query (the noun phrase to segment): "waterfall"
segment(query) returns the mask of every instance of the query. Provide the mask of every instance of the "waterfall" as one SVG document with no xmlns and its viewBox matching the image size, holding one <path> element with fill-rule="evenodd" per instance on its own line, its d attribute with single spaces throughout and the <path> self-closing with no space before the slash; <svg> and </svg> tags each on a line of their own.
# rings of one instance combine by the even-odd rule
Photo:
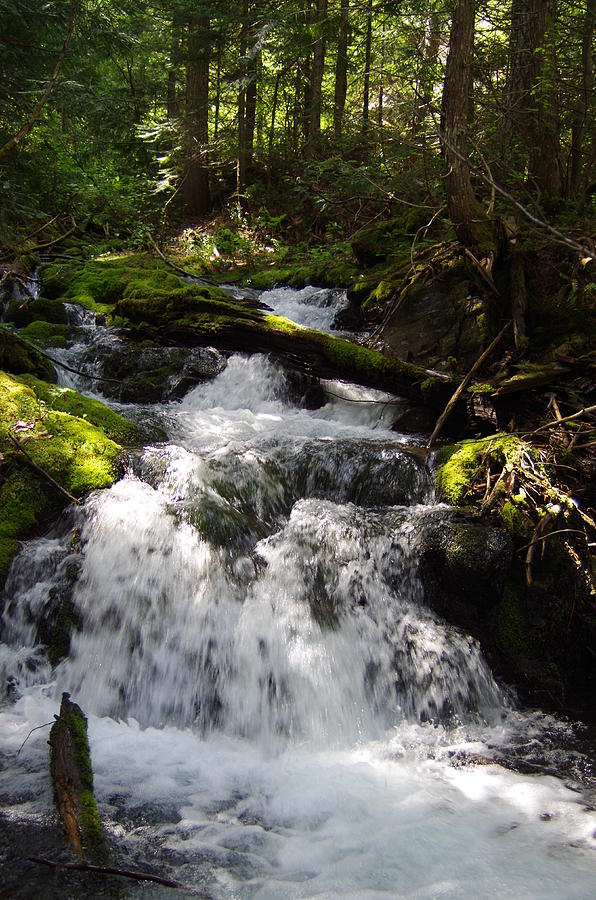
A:
<svg viewBox="0 0 596 900">
<path fill-rule="evenodd" d="M 169 438 L 130 455 L 127 477 L 70 512 L 46 536 L 28 542 L 14 561 L 5 587 L 0 650 L 0 671 L 11 695 L 0 709 L 0 751 L 8 761 L 0 777 L 0 795 L 15 822 L 43 821 L 51 805 L 42 735 L 31 740 L 17 762 L 12 756 L 30 728 L 51 717 L 66 689 L 87 712 L 100 811 L 114 839 L 136 854 L 158 858 L 180 878 L 216 897 L 588 897 L 596 870 L 595 814 L 560 780 L 493 765 L 455 766 L 460 757 L 531 758 L 551 733 L 571 742 L 571 726 L 512 706 L 509 692 L 497 684 L 475 640 L 437 617 L 426 604 L 416 548 L 428 525 L 448 522 L 450 511 L 434 502 L 431 472 L 391 425 L 402 405 L 398 398 L 346 384 L 324 383 L 325 399 L 314 411 L 301 407 L 288 374 L 268 357 L 235 355 L 227 360 L 212 357 L 215 375 L 183 398 L 150 408 Z M 312 289 L 267 291 L 263 301 L 309 325 L 329 326 L 345 299 L 340 293 Z M 92 348 L 121 341 L 111 330 L 72 315 L 85 340 L 59 352 L 65 362 L 85 359 L 102 371 Z M 48 658 L 49 635 L 66 612 L 72 630 L 69 653 L 61 662 Z M 129 407 L 137 418 L 148 411 Z"/>
</svg>

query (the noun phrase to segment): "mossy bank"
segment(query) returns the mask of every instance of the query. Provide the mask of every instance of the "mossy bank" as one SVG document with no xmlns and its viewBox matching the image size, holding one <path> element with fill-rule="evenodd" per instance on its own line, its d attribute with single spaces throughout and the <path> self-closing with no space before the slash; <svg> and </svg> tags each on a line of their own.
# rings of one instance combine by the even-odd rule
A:
<svg viewBox="0 0 596 900">
<path fill-rule="evenodd" d="M 91 491 L 111 485 L 121 475 L 123 447 L 139 444 L 139 435 L 135 426 L 97 401 L 86 398 L 72 390 L 58 387 L 28 374 L 18 375 L 0 371 L 0 580 L 4 578 L 9 563 L 20 541 L 37 533 L 60 511 L 66 502 L 64 496 L 30 465 L 29 461 L 13 442 L 18 441 L 32 462 L 49 475 L 68 493 L 79 499 Z"/>
</svg>

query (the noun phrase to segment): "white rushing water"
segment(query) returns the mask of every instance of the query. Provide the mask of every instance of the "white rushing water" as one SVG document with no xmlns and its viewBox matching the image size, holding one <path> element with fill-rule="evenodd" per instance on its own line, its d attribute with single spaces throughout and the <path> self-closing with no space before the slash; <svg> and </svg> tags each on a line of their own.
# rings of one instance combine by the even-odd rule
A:
<svg viewBox="0 0 596 900">
<path fill-rule="evenodd" d="M 160 411 L 170 440 L 139 452 L 122 482 L 92 496 L 46 537 L 30 541 L 15 561 L 6 585 L 0 666 L 12 696 L 0 709 L 0 793 L 11 826 L 43 824 L 52 813 L 44 730 L 35 733 L 15 757 L 30 728 L 51 720 L 66 689 L 87 714 L 99 812 L 116 847 L 214 898 L 587 898 L 593 896 L 596 871 L 596 817 L 582 786 L 546 774 L 521 774 L 488 759 L 556 762 L 573 729 L 546 716 L 514 709 L 507 693 L 497 685 L 475 642 L 428 610 L 416 566 L 417 541 L 427 524 L 449 514 L 433 503 L 429 474 L 389 428 L 400 401 L 358 387 L 328 383 L 327 403 L 313 412 L 300 408 L 286 374 L 269 358 L 233 356 L 218 376 Z M 265 302 L 305 323 L 328 327 L 341 296 L 283 289 L 264 295 Z M 43 627 L 67 607 L 78 620 L 68 657 L 52 669 L 46 658 Z M 125 897 L 142 889 L 126 886 Z"/>
</svg>

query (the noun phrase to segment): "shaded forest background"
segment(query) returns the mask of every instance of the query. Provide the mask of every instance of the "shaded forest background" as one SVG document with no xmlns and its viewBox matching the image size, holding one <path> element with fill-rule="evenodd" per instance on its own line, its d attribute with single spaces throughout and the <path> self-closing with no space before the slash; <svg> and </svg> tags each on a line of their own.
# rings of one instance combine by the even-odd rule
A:
<svg viewBox="0 0 596 900">
<path fill-rule="evenodd" d="M 567 245 L 582 257 L 590 252 L 596 158 L 593 49 L 596 6 L 595 0 L 512 0 L 504 3 L 461 0 L 414 0 L 408 3 L 338 0 L 274 3 L 263 0 L 235 2 L 136 2 L 97 0 L 2 0 L 0 112 L 0 240 L 7 254 L 20 252 L 39 227 L 35 247 L 74 227 L 142 247 L 154 232 L 188 226 L 183 238 L 189 251 L 213 240 L 193 228 L 212 215 L 224 215 L 236 229 L 219 235 L 218 242 L 250 246 L 254 237 L 276 249 L 299 241 L 331 243 L 377 219 L 407 212 L 416 228 L 450 218 L 460 240 L 485 258 L 499 235 L 476 226 L 511 215 L 532 233 L 532 241 Z"/>
</svg>

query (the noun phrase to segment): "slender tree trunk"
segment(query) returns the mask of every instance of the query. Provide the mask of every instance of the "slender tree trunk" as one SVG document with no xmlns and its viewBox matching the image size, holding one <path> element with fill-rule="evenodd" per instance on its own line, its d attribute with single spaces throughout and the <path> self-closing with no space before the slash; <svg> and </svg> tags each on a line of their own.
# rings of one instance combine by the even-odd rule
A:
<svg viewBox="0 0 596 900">
<path fill-rule="evenodd" d="M 313 46 L 312 65 L 310 81 L 310 92 L 307 120 L 306 153 L 307 157 L 312 156 L 320 137 L 321 121 L 322 86 L 324 70 L 326 49 L 326 34 L 327 0 L 316 0 L 314 25 L 316 30 L 316 35 Z"/>
<path fill-rule="evenodd" d="M 217 142 L 219 135 L 220 109 L 221 105 L 221 73 L 222 51 L 221 46 L 218 46 L 216 69 L 216 86 L 214 116 L 214 142 Z"/>
<path fill-rule="evenodd" d="M 580 193 L 582 185 L 583 142 L 587 122 L 590 116 L 594 83 L 594 71 L 593 44 L 596 16 L 596 0 L 587 0 L 582 39 L 582 69 L 581 90 L 574 113 L 572 127 L 572 143 L 570 157 L 569 195 L 576 198 Z"/>
<path fill-rule="evenodd" d="M 75 16 L 77 5 L 77 0 L 71 0 L 71 2 L 67 32 L 63 45 L 50 80 L 44 92 L 36 105 L 27 121 L 12 138 L 3 145 L 0 149 L 0 159 L 8 153 L 18 145 L 32 130 L 44 107 L 47 102 L 57 80 L 69 47 L 74 27 Z"/>
<path fill-rule="evenodd" d="M 459 241 L 473 252 L 477 252 L 481 241 L 479 224 L 484 220 L 484 224 L 488 224 L 476 199 L 471 182 L 468 155 L 468 103 L 472 82 L 472 66 L 475 20 L 475 0 L 454 0 L 449 50 L 444 83 L 442 113 L 442 132 L 443 148 L 446 171 L 445 180 L 448 211 Z"/>
<path fill-rule="evenodd" d="M 242 20 L 239 51 L 240 55 L 240 68 L 237 115 L 238 142 L 236 176 L 237 174 L 237 183 L 236 187 L 238 203 L 244 190 L 246 179 L 246 79 L 246 61 L 248 41 L 248 24 L 249 0 L 243 0 Z"/>
<path fill-rule="evenodd" d="M 529 164 L 529 173 L 537 184 L 541 192 L 547 199 L 560 197 L 562 193 L 562 181 L 560 141 L 560 126 L 558 104 L 558 79 L 556 49 L 557 12 L 558 0 L 540 0 L 538 26 L 544 35 L 544 43 L 540 53 L 536 54 L 538 58 L 538 71 L 532 92 L 536 113 L 531 117 L 532 129 L 532 137 Z"/>
<path fill-rule="evenodd" d="M 209 211 L 211 206 L 207 160 L 209 95 L 209 18 L 194 15 L 188 23 L 188 57 L 186 73 L 186 108 L 185 113 L 186 149 L 186 168 L 183 189 L 184 204 L 187 215 L 197 217 L 204 215 Z"/>
<path fill-rule="evenodd" d="M 249 79 L 246 90 L 245 134 L 246 150 L 246 166 L 248 167 L 252 165 L 254 150 L 254 144 L 258 90 L 259 53 L 251 59 L 248 71 L 248 77 Z"/>
<path fill-rule="evenodd" d="M 366 131 L 369 126 L 370 79 L 371 58 L 372 44 L 372 0 L 368 0 L 367 7 L 367 26 L 365 48 L 364 84 L 363 91 L 362 130 Z"/>
<path fill-rule="evenodd" d="M 341 137 L 347 90 L 348 49 L 349 5 L 349 0 L 341 0 L 340 21 L 340 27 L 338 41 L 338 48 L 335 75 L 334 116 L 334 133 L 336 137 Z"/>
<path fill-rule="evenodd" d="M 177 10 L 172 17 L 172 25 L 170 55 L 168 72 L 167 95 L 167 118 L 170 120 L 178 116 L 180 111 L 177 93 L 177 75 L 180 56 L 180 14 Z"/>
<path fill-rule="evenodd" d="M 272 164 L 274 143 L 277 108 L 281 75 L 281 71 L 277 71 L 276 76 L 272 101 L 271 120 L 269 134 L 269 146 L 268 151 L 269 165 L 269 169 L 271 169 Z"/>
<path fill-rule="evenodd" d="M 417 134 L 421 129 L 428 114 L 432 102 L 434 82 L 433 77 L 440 50 L 441 36 L 441 24 L 439 12 L 433 3 L 428 15 L 427 32 L 425 36 L 422 66 L 418 86 L 418 91 L 412 129 L 413 136 Z"/>
</svg>

